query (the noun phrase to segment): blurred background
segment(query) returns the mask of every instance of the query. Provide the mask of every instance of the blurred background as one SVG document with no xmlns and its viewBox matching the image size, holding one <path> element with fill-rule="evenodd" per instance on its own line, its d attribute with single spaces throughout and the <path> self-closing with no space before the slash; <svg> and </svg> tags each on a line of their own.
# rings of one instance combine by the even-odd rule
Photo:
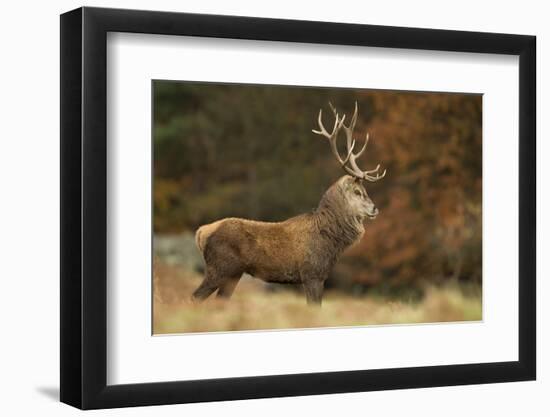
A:
<svg viewBox="0 0 550 417">
<path fill-rule="evenodd" d="M 154 81 L 153 85 L 154 123 L 154 333 L 172 333 L 250 329 L 481 320 L 482 245 L 482 95 L 291 87 Z M 315 208 L 326 189 L 344 173 L 331 154 L 327 140 L 310 132 L 317 127 L 318 110 L 322 106 L 325 126 L 332 127 L 333 117 L 328 106 L 329 100 L 350 119 L 355 101 L 360 109 L 354 136 L 362 140 L 368 129 L 371 139 L 359 165 L 364 169 L 373 169 L 379 162 L 388 172 L 384 180 L 366 186 L 370 196 L 380 210 L 379 216 L 366 224 L 366 233 L 362 241 L 345 252 L 327 281 L 323 309 L 307 309 L 300 287 L 270 284 L 243 277 L 230 301 L 213 299 L 200 306 L 191 305 L 188 298 L 201 280 L 203 261 L 194 244 L 194 233 L 199 226 L 226 217 L 241 217 L 265 221 L 280 221 Z"/>
</svg>

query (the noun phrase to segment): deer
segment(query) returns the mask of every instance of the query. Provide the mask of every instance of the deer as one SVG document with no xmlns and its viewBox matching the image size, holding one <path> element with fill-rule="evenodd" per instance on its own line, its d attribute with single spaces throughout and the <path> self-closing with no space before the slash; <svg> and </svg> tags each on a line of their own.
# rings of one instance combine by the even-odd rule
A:
<svg viewBox="0 0 550 417">
<path fill-rule="evenodd" d="M 342 252 L 362 238 L 365 232 L 364 221 L 376 219 L 379 211 L 367 193 L 364 183 L 378 181 L 386 176 L 386 170 L 380 173 L 380 163 L 375 169 L 362 171 L 356 161 L 364 153 L 369 141 L 369 132 L 365 137 L 364 144 L 358 152 L 354 152 L 356 142 L 353 137 L 358 113 L 357 101 L 349 126 L 345 124 L 345 113 L 341 117 L 335 107 L 329 102 L 335 120 L 331 133 L 323 126 L 323 108 L 319 110 L 318 119 L 319 131 L 312 128 L 312 132 L 327 139 L 332 153 L 346 173 L 328 188 L 313 211 L 279 222 L 266 222 L 237 218 L 225 218 L 199 227 L 195 235 L 196 244 L 205 261 L 205 271 L 203 281 L 190 297 L 195 302 L 202 302 L 217 290 L 217 297 L 229 299 L 244 273 L 269 283 L 286 283 L 302 285 L 308 305 L 321 305 L 325 282 Z M 346 156 L 340 155 L 336 141 L 343 128 L 346 138 Z"/>
</svg>

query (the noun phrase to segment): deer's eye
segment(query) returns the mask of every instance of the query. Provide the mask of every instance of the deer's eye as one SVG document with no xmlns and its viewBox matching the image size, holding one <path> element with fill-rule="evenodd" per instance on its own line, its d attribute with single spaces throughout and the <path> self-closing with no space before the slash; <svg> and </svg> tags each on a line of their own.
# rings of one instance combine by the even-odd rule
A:
<svg viewBox="0 0 550 417">
<path fill-rule="evenodd" d="M 354 191 L 355 195 L 360 196 L 362 196 L 362 194 L 360 190 L 357 189 Z"/>
</svg>

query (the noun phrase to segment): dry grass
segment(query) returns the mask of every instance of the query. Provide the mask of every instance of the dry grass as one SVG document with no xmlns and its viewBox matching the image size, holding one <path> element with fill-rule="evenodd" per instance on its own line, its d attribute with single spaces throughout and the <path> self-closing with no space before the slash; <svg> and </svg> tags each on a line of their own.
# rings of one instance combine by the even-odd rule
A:
<svg viewBox="0 0 550 417">
<path fill-rule="evenodd" d="M 481 320 L 481 296 L 480 291 L 467 295 L 460 288 L 453 286 L 442 288 L 428 288 L 421 302 L 401 301 L 391 301 L 385 298 L 367 296 L 359 298 L 336 291 L 326 291 L 322 308 L 307 307 L 303 294 L 288 290 L 268 292 L 261 281 L 245 277 L 240 282 L 231 300 L 220 300 L 212 296 L 201 305 L 194 305 L 189 299 L 192 292 L 201 282 L 201 276 L 183 269 L 161 265 L 157 262 L 155 266 L 153 327 L 155 334 L 244 330 L 349 326 L 366 325 L 443 322 Z"/>
</svg>

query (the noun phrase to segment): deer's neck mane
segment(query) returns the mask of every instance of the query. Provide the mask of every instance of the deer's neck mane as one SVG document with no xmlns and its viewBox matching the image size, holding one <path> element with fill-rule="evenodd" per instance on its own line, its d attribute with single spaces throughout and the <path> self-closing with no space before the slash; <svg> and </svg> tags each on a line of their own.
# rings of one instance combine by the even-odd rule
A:
<svg viewBox="0 0 550 417">
<path fill-rule="evenodd" d="M 365 230 L 361 220 L 356 217 L 351 211 L 341 191 L 338 187 L 332 186 L 325 194 L 321 200 L 318 207 L 314 212 L 315 224 L 322 238 L 334 247 L 335 250 L 339 253 L 360 239 L 363 235 Z"/>
</svg>

